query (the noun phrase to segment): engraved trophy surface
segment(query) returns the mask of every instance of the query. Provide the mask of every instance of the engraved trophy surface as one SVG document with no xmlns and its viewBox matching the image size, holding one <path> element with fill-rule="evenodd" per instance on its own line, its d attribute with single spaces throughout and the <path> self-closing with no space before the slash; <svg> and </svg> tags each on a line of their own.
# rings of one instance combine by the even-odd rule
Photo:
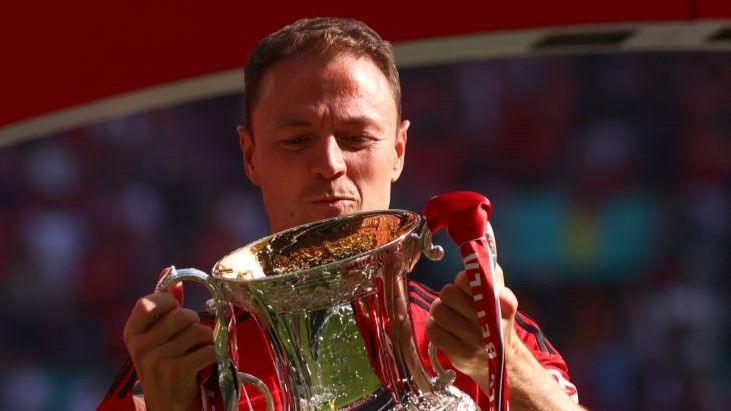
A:
<svg viewBox="0 0 731 411">
<path fill-rule="evenodd" d="M 451 385 L 454 380 L 454 371 L 443 371 L 436 363 L 437 376 L 431 376 L 422 365 L 413 334 L 405 274 L 412 270 L 422 253 L 433 259 L 441 259 L 441 248 L 433 246 L 422 216 L 402 209 L 358 213 L 319 221 L 290 229 L 256 241 L 225 256 L 215 265 L 210 276 L 196 269 L 171 269 L 158 285 L 158 289 L 166 289 L 178 281 L 191 280 L 205 283 L 213 297 L 210 307 L 217 317 L 214 335 L 219 367 L 219 383 L 227 410 L 237 409 L 241 383 L 251 383 L 264 393 L 269 409 L 275 406 L 267 387 L 254 376 L 236 370 L 231 351 L 245 350 L 246 342 L 230 343 L 231 307 L 236 306 L 252 313 L 266 334 L 273 353 L 279 382 L 280 408 L 289 410 L 352 409 L 362 404 L 381 404 L 390 409 L 462 410 L 478 409 L 472 399 Z"/>
</svg>

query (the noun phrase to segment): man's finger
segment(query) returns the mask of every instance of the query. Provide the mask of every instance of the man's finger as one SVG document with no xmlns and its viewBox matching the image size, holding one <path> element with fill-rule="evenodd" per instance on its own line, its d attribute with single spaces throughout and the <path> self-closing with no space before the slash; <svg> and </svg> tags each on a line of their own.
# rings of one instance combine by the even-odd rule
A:
<svg viewBox="0 0 731 411">
<path fill-rule="evenodd" d="M 471 288 L 469 284 L 470 279 L 466 271 L 460 271 L 455 278 L 455 284 L 463 291 L 471 295 Z M 499 288 L 504 287 L 504 275 L 502 269 L 500 265 L 496 263 L 495 268 L 495 286 Z"/>
<path fill-rule="evenodd" d="M 185 355 L 194 348 L 199 346 L 213 344 L 213 335 L 211 329 L 199 323 L 193 323 L 180 333 L 158 348 L 159 350 L 164 351 L 166 357 L 173 358 Z"/>
<path fill-rule="evenodd" d="M 501 309 L 501 312 L 503 319 L 512 319 L 516 314 L 518 307 L 518 302 L 517 298 L 513 292 L 508 287 L 503 287 L 500 292 L 499 297 Z"/>
<path fill-rule="evenodd" d="M 478 321 L 474 306 L 474 301 L 471 295 L 464 292 L 455 285 L 453 284 L 446 284 L 439 293 L 439 299 L 447 306 L 477 325 Z"/>
<path fill-rule="evenodd" d="M 157 321 L 153 326 L 148 329 L 149 339 L 149 341 L 156 345 L 163 344 L 193 324 L 201 322 L 199 316 L 194 310 L 179 308 L 170 311 Z"/>
<path fill-rule="evenodd" d="M 496 262 L 495 267 L 496 267 L 495 274 L 497 284 L 500 288 L 505 287 L 504 274 L 504 273 L 500 265 Z"/>
<path fill-rule="evenodd" d="M 427 334 L 429 339 L 436 348 L 439 348 L 446 353 L 452 362 L 468 359 L 473 351 L 472 349 L 468 347 L 456 336 L 436 323 L 428 321 L 427 324 Z"/>
<path fill-rule="evenodd" d="M 468 295 L 471 295 L 471 286 L 470 288 L 467 272 L 463 270 L 459 272 L 455 278 L 454 283 L 459 289 Z"/>
<path fill-rule="evenodd" d="M 435 323 L 459 338 L 464 344 L 468 344 L 472 346 L 483 346 L 482 337 L 477 323 L 471 321 L 444 304 L 439 299 L 432 304 L 430 314 Z"/>
<path fill-rule="evenodd" d="M 133 308 L 124 329 L 125 341 L 129 336 L 140 334 L 146 331 L 154 322 L 173 309 L 178 307 L 178 303 L 174 297 L 170 294 L 165 292 L 153 293 L 139 299 Z"/>
<path fill-rule="evenodd" d="M 208 366 L 213 364 L 217 361 L 214 345 L 205 345 L 183 356 L 178 359 L 183 367 L 187 368 L 188 371 L 193 372 L 197 372 Z"/>
</svg>

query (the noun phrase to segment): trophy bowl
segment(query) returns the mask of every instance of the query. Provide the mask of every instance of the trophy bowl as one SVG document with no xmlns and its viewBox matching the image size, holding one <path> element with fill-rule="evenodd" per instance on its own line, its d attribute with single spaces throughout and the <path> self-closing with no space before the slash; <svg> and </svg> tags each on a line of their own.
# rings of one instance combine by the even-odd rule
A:
<svg viewBox="0 0 731 411">
<path fill-rule="evenodd" d="M 454 371 L 443 371 L 432 355 L 432 364 L 438 375 L 432 377 L 423 366 L 414 339 L 405 275 L 412 270 L 422 253 L 435 260 L 442 258 L 442 247 L 432 246 L 430 233 L 419 214 L 404 210 L 384 210 L 359 213 L 317 221 L 280 232 L 253 242 L 226 255 L 215 264 L 210 274 L 194 269 L 170 269 L 158 284 L 157 290 L 166 290 L 177 282 L 190 280 L 204 283 L 213 297 L 207 306 L 216 316 L 214 339 L 218 360 L 218 380 L 225 408 L 229 410 L 237 409 L 242 384 L 253 384 L 264 394 L 268 409 L 274 409 L 274 400 L 269 388 L 255 376 L 238 369 L 232 358 L 246 344 L 231 343 L 230 330 L 234 317 L 231 313 L 234 307 L 250 312 L 264 331 L 273 354 L 279 385 L 278 408 L 289 410 L 350 409 L 392 409 L 467 410 L 478 408 L 471 399 L 453 386 Z"/>
</svg>

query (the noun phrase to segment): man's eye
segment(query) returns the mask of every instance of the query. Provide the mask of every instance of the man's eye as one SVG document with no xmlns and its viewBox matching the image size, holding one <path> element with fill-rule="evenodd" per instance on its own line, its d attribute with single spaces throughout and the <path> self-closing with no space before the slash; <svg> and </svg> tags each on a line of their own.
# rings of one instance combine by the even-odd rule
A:
<svg viewBox="0 0 731 411">
<path fill-rule="evenodd" d="M 295 136 L 282 141 L 281 143 L 286 147 L 293 147 L 291 148 L 299 147 L 304 145 L 309 141 L 307 137 L 301 136 Z"/>
<path fill-rule="evenodd" d="M 370 137 L 362 135 L 351 135 L 343 137 L 343 140 L 348 144 L 354 145 L 357 146 L 362 146 L 367 144 L 372 140 Z"/>
</svg>

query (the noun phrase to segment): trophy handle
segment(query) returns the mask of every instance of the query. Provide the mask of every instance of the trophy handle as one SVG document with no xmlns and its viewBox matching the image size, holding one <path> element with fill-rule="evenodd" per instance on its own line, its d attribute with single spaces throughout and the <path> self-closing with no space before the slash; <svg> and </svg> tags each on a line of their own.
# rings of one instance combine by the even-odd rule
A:
<svg viewBox="0 0 731 411">
<path fill-rule="evenodd" d="M 456 373 L 452 370 L 445 370 L 441 365 L 438 359 L 436 348 L 429 341 L 428 346 L 428 353 L 431 364 L 437 376 L 430 378 L 430 382 L 434 390 L 442 391 L 447 390 L 449 386 L 453 384 L 456 378 Z M 425 223 L 419 236 L 421 252 L 432 261 L 438 261 L 442 259 L 444 255 L 443 247 L 432 243 L 432 233 Z"/>
<path fill-rule="evenodd" d="M 432 233 L 429 228 L 427 224 L 424 224 L 418 237 L 419 239 L 419 246 L 422 252 L 429 260 L 434 261 L 440 261 L 444 256 L 444 250 L 442 246 L 436 245 L 432 243 Z"/>
<path fill-rule="evenodd" d="M 428 346 L 428 354 L 432 366 L 437 375 L 432 381 L 433 386 L 438 390 L 446 390 L 449 386 L 453 384 L 456 378 L 456 373 L 452 370 L 445 370 L 441 365 L 439 361 L 436 348 L 429 341 Z"/>
<path fill-rule="evenodd" d="M 214 298 L 215 296 L 215 291 L 213 285 L 210 281 L 210 276 L 206 273 L 200 270 L 193 268 L 176 269 L 176 266 L 170 266 L 167 271 L 159 280 L 155 288 L 155 292 L 167 291 L 174 285 L 182 281 L 191 281 L 203 284 L 209 291 Z"/>
<path fill-rule="evenodd" d="M 207 302 L 206 309 L 217 317 L 214 329 L 214 344 L 218 363 L 219 385 L 226 410 L 238 410 L 238 402 L 243 384 L 251 383 L 263 394 L 268 411 L 274 411 L 273 398 L 271 392 L 261 380 L 249 374 L 237 371 L 235 365 L 230 356 L 228 329 L 224 324 L 225 312 L 225 304 L 221 300 L 215 284 L 211 280 L 211 276 L 203 271 L 193 268 L 178 269 L 174 266 L 170 266 L 158 282 L 155 288 L 155 292 L 166 291 L 179 282 L 184 281 L 190 281 L 202 284 L 206 287 L 213 298 Z"/>
<path fill-rule="evenodd" d="M 252 375 L 245 373 L 241 372 L 237 372 L 237 377 L 239 385 L 250 384 L 252 385 L 264 396 L 265 404 L 267 411 L 274 411 L 274 402 L 273 397 L 270 391 L 264 382 Z"/>
</svg>

